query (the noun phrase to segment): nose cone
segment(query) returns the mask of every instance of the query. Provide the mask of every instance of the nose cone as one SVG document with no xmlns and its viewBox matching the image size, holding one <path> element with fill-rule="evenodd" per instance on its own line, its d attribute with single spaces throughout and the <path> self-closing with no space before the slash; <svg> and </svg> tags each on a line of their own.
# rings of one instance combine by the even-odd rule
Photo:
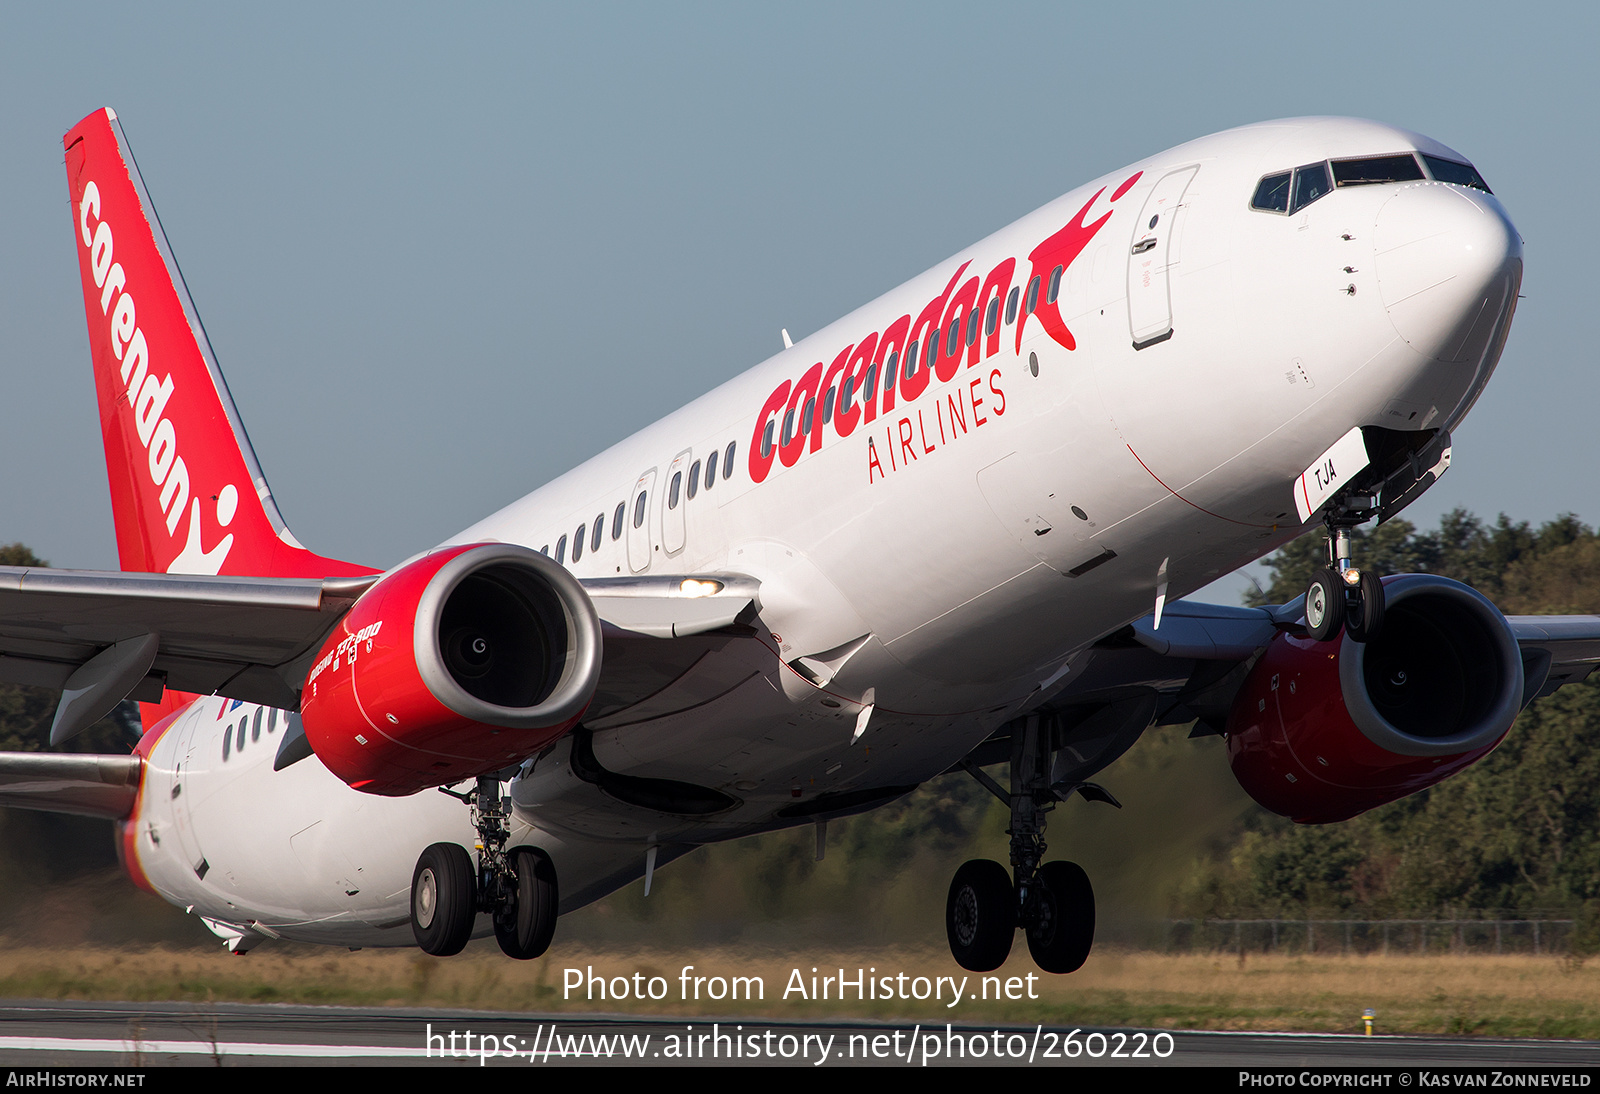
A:
<svg viewBox="0 0 1600 1094">
<path fill-rule="evenodd" d="M 1397 333 L 1423 356 L 1446 362 L 1476 362 L 1488 348 L 1499 320 L 1515 296 L 1520 283 L 1522 258 L 1520 238 L 1494 197 L 1457 186 L 1434 182 L 1405 186 L 1381 207 L 1375 229 L 1375 266 L 1380 295 Z"/>
</svg>

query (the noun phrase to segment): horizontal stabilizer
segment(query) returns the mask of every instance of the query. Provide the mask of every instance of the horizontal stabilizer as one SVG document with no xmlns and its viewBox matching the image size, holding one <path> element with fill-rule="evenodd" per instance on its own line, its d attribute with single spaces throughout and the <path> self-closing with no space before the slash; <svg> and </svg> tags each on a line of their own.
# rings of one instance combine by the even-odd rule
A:
<svg viewBox="0 0 1600 1094">
<path fill-rule="evenodd" d="M 131 816 L 138 793 L 143 760 L 140 756 L 21 753 L 0 753 L 0 806 L 22 808 L 119 820 Z"/>
</svg>

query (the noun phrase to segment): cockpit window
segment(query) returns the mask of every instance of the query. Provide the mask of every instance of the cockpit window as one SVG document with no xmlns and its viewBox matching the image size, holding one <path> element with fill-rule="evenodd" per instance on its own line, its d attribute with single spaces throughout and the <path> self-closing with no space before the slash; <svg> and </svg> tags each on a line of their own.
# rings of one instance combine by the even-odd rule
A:
<svg viewBox="0 0 1600 1094">
<path fill-rule="evenodd" d="M 1423 180 L 1424 176 L 1414 156 L 1406 153 L 1400 154 L 1333 161 L 1332 167 L 1336 185 L 1340 187 L 1392 183 Z"/>
<path fill-rule="evenodd" d="M 1267 176 L 1261 179 L 1251 203 L 1253 209 L 1283 213 L 1288 213 L 1291 173 L 1286 171 L 1281 173 Z"/>
<path fill-rule="evenodd" d="M 1294 170 L 1274 173 L 1261 177 L 1250 203 L 1252 210 L 1282 213 L 1297 212 L 1337 188 L 1424 180 L 1429 175 L 1436 180 L 1492 192 L 1472 165 L 1420 153 L 1405 153 L 1351 158 L 1304 165 Z M 1424 174 L 1418 155 L 1427 166 L 1428 175 Z"/>
<path fill-rule="evenodd" d="M 1448 160 L 1422 153 L 1423 158 L 1434 180 L 1478 189 L 1488 193 L 1493 192 L 1472 165 Z"/>
<path fill-rule="evenodd" d="M 1293 189 L 1293 197 L 1290 213 L 1296 212 L 1329 193 L 1331 189 L 1327 164 L 1322 162 L 1296 168 Z"/>
</svg>

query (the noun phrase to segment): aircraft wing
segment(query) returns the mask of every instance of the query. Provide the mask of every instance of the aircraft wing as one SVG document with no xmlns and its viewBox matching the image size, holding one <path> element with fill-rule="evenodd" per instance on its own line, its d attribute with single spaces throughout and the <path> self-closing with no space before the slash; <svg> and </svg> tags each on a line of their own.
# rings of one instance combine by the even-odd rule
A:
<svg viewBox="0 0 1600 1094">
<path fill-rule="evenodd" d="M 1253 609 L 1179 602 L 1168 607 L 1158 628 L 1150 615 L 1132 624 L 1132 638 L 1142 646 L 1165 656 L 1201 660 L 1244 660 L 1265 644 L 1277 627 L 1304 622 L 1303 597 L 1287 604 Z M 1528 686 L 1527 701 L 1553 693 L 1561 686 L 1583 680 L 1600 665 L 1600 615 L 1533 615 L 1505 617 L 1522 651 Z"/>
<path fill-rule="evenodd" d="M 103 715 L 123 697 L 158 702 L 165 689 L 230 697 L 292 710 L 299 706 L 299 687 L 324 638 L 377 576 L 308 579 L 178 575 L 0 567 L 0 682 L 47 687 L 67 691 L 58 725 L 77 692 L 89 703 L 67 719 L 77 727 L 51 735 L 57 742 Z M 756 582 L 734 574 L 591 580 L 585 583 L 603 623 L 607 649 L 600 683 L 607 710 L 618 710 L 648 698 L 705 653 L 709 634 L 734 623 L 755 602 Z"/>
<path fill-rule="evenodd" d="M 1509 616 L 1507 620 L 1523 652 L 1525 673 L 1529 676 L 1529 700 L 1551 694 L 1561 686 L 1583 680 L 1600 665 L 1600 616 L 1553 616 Z"/>
<path fill-rule="evenodd" d="M 1057 718 L 1070 740 L 1056 774 L 1069 783 L 1088 778 L 1125 752 L 1148 726 L 1196 723 L 1191 736 L 1222 734 L 1236 695 L 1257 658 L 1279 629 L 1304 626 L 1303 597 L 1282 605 L 1248 608 L 1178 601 L 1166 606 L 1158 627 L 1152 613 L 1075 655 L 1055 677 L 1045 680 L 1029 711 Z M 1567 684 L 1583 680 L 1600 665 L 1600 616 L 1511 616 L 1506 620 L 1521 650 L 1524 676 L 1522 706 Z M 1010 739 L 1005 731 L 977 748 L 968 762 L 986 764 L 1009 759 Z"/>
</svg>

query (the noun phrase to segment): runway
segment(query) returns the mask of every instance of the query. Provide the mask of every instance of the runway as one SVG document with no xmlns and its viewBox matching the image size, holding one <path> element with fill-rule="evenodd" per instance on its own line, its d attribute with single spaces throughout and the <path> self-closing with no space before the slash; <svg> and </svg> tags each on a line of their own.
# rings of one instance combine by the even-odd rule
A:
<svg viewBox="0 0 1600 1094">
<path fill-rule="evenodd" d="M 287 1065 L 626 1066 L 714 1065 L 749 1066 L 1193 1066 L 1282 1069 L 1340 1067 L 1403 1069 L 1600 1067 L 1600 1042 L 1307 1034 L 1226 1033 L 1099 1028 L 1076 1030 L 1040 1026 L 859 1022 L 803 1023 L 731 1018 L 693 1020 L 596 1015 L 546 1015 L 429 1009 L 377 1009 L 280 1005 L 12 1001 L 0 1006 L 0 1066 L 130 1067 Z"/>
</svg>

